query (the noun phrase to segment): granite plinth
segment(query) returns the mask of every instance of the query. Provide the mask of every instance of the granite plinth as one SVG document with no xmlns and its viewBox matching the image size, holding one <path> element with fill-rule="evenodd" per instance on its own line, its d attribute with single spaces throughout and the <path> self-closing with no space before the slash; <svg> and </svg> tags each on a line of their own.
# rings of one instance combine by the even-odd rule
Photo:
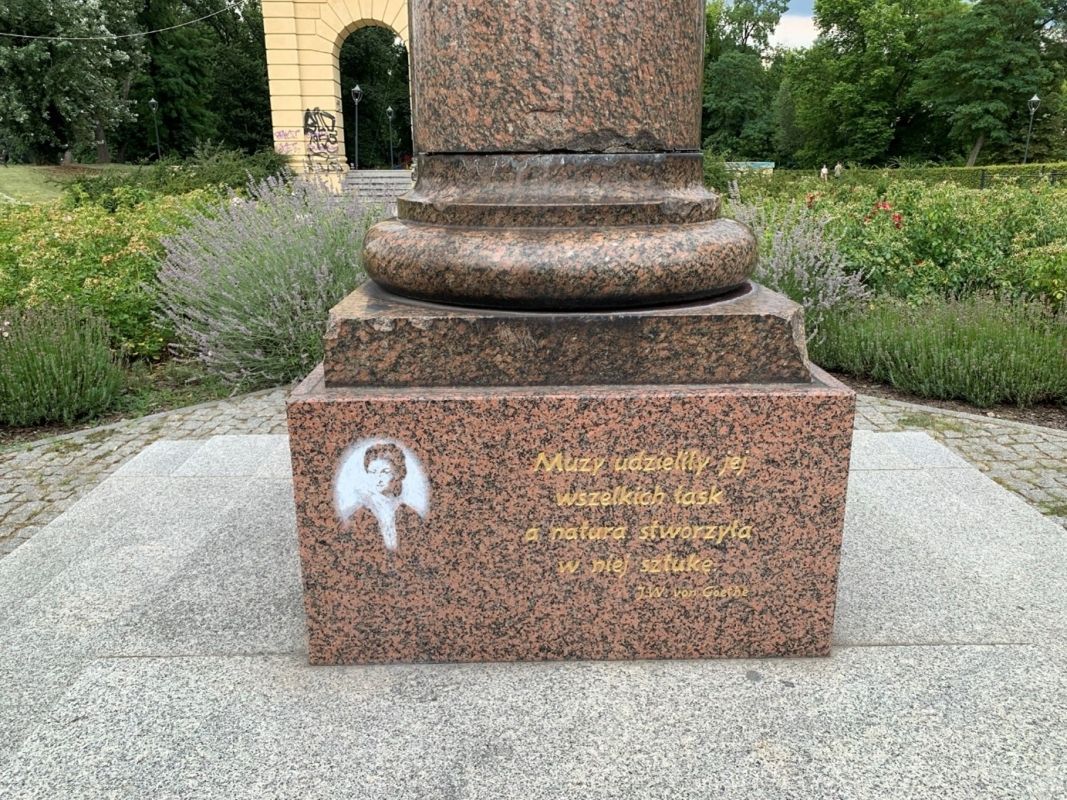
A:
<svg viewBox="0 0 1067 800">
<path fill-rule="evenodd" d="M 546 313 L 478 309 L 418 302 L 388 293 L 369 281 L 332 309 L 325 341 L 324 377 L 327 386 L 466 386 L 769 383 L 810 382 L 800 306 L 758 285 L 747 285 L 730 298 L 709 302 L 637 310 Z"/>
<path fill-rule="evenodd" d="M 575 152 L 636 152 L 699 149 L 704 18 L 703 0 L 555 0 L 532 3 L 521 0 L 414 0 L 410 3 L 415 143 L 421 153 L 570 151 Z"/>
<path fill-rule="evenodd" d="M 707 386 L 435 389 L 326 388 L 320 368 L 295 391 L 287 405 L 311 663 L 809 656 L 829 653 L 853 417 L 853 394 L 818 369 L 809 384 Z"/>
</svg>

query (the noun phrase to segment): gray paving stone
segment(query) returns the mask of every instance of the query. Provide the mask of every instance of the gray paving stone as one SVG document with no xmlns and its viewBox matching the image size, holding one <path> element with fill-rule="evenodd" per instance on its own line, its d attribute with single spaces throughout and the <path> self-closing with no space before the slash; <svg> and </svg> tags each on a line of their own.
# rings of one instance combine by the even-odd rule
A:
<svg viewBox="0 0 1067 800">
<path fill-rule="evenodd" d="M 163 477 L 171 475 L 194 454 L 205 445 L 203 440 L 192 439 L 190 440 L 168 441 L 156 442 L 153 446 L 145 448 L 115 471 L 112 475 L 121 477 L 130 476 L 152 476 Z"/>
<path fill-rule="evenodd" d="M 876 469 L 889 470 L 939 468 L 969 468 L 967 462 L 923 433 L 909 432 L 878 433 L 858 430 L 853 435 L 851 470 L 867 470 Z"/>
<path fill-rule="evenodd" d="M 1057 798 L 1067 789 L 1066 691 L 1057 652 L 1033 646 L 842 648 L 830 660 L 575 664 L 507 664 L 430 667 L 309 668 L 297 656 L 260 658 L 122 659 L 92 662 L 59 704 L 30 732 L 0 779 L 0 794 L 13 798 L 264 798 L 617 798 L 672 797 L 833 798 Z"/>
<path fill-rule="evenodd" d="M 26 735 L 45 720 L 60 699 L 71 687 L 86 665 L 80 658 L 51 655 L 46 659 L 34 652 L 29 658 L 16 659 L 10 656 L 0 655 L 0 762 L 0 788 L 5 784 L 2 776 L 6 773 L 6 763 L 17 751 Z"/>
<path fill-rule="evenodd" d="M 292 476 L 292 465 L 289 447 L 289 440 L 287 435 L 272 435 L 279 440 L 278 445 L 267 454 L 256 473 L 256 477 L 265 478 L 277 478 L 291 480 Z"/>
<path fill-rule="evenodd" d="M 221 516 L 219 527 L 203 538 L 172 577 L 143 595 L 142 601 L 118 618 L 112 627 L 110 652 L 126 656 L 138 655 L 291 652 L 307 648 L 291 482 L 287 480 L 259 480 Z"/>
<path fill-rule="evenodd" d="M 968 468 L 968 463 L 945 446 L 939 444 L 926 434 L 913 431 L 906 431 L 893 434 L 889 437 L 890 446 L 899 453 L 905 455 L 916 467 L 925 468 Z"/>
<path fill-rule="evenodd" d="M 910 471 L 857 471 L 851 476 L 842 557 L 835 641 L 842 644 L 1040 642 L 1050 635 L 1063 636 L 1067 630 L 1067 538 L 1060 527 L 974 470 L 929 469 Z"/>
<path fill-rule="evenodd" d="M 877 433 L 872 431 L 856 430 L 853 435 L 850 466 L 850 471 L 877 469 L 909 469 L 913 467 L 911 460 L 906 455 L 890 445 L 889 441 L 883 438 L 888 434 Z"/>
<path fill-rule="evenodd" d="M 13 562 L 10 555 L 0 561 L 0 624 L 18 624 L 73 630 L 105 624 L 138 600 L 152 582 L 170 574 L 200 539 L 218 526 L 220 515 L 242 495 L 247 479 L 126 477 L 109 479 L 32 539 L 33 549 Z M 25 564 L 34 564 L 32 571 L 22 571 Z"/>
<path fill-rule="evenodd" d="M 278 437 L 267 435 L 229 435 L 214 437 L 206 441 L 202 447 L 175 470 L 173 474 L 178 477 L 229 476 L 254 476 L 268 460 L 286 445 Z"/>
</svg>

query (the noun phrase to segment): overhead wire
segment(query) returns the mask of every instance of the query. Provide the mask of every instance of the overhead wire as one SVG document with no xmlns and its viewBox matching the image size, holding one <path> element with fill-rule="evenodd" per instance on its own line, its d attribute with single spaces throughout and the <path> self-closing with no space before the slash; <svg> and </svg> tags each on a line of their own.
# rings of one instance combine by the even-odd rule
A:
<svg viewBox="0 0 1067 800">
<path fill-rule="evenodd" d="M 173 30 L 188 26 L 211 18 L 234 8 L 241 4 L 242 0 L 231 0 L 225 7 L 209 14 L 177 24 L 153 30 L 126 34 L 111 34 L 104 36 L 95 36 L 77 37 L 55 36 L 33 35 L 4 32 L 0 32 L 0 37 L 55 41 L 110 41 L 122 39 L 142 37 Z"/>
</svg>

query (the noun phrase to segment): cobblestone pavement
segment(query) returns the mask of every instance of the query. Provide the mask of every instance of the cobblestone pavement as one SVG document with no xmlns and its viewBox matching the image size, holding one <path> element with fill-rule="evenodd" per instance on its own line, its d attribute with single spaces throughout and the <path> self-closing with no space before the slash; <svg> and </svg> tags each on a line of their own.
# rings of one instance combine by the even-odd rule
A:
<svg viewBox="0 0 1067 800">
<path fill-rule="evenodd" d="M 204 438 L 220 434 L 285 433 L 284 398 L 287 390 L 280 388 L 136 419 L 33 442 L 0 452 L 0 557 L 12 551 L 145 446 L 159 439 Z M 930 434 L 995 480 L 1067 527 L 1067 431 L 1059 430 L 860 395 L 857 402 L 856 428 L 877 431 L 921 430 Z"/>
<path fill-rule="evenodd" d="M 0 557 L 12 551 L 91 489 L 120 465 L 151 443 L 163 439 L 205 438 L 223 434 L 274 434 L 286 432 L 284 400 L 287 390 L 280 388 L 120 422 L 26 444 L 0 452 Z"/>
</svg>

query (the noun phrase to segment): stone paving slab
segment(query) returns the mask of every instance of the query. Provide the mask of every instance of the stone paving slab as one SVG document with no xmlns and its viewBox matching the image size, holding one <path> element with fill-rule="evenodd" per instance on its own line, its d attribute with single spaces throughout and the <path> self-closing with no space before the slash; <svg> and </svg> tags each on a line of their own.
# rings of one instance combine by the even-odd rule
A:
<svg viewBox="0 0 1067 800">
<path fill-rule="evenodd" d="M 886 437 L 874 432 L 865 430 L 854 430 L 853 447 L 850 469 L 881 469 L 886 470 L 944 468 L 965 468 L 969 464 L 958 455 L 938 444 L 923 432 L 901 432 L 892 437 Z"/>
<path fill-rule="evenodd" d="M 0 780 L 0 793 L 13 798 L 358 798 L 362 800 L 417 798 L 707 798 L 719 797 L 891 799 L 1060 798 L 1067 787 L 1062 719 L 1067 712 L 1062 666 L 1049 648 L 1021 647 L 840 648 L 829 662 L 772 661 L 582 664 L 461 665 L 433 667 L 307 668 L 298 656 L 94 661 L 30 735 Z"/>
<path fill-rule="evenodd" d="M 249 447 L 280 471 L 279 437 L 210 440 L 198 449 L 206 476 L 172 474 L 190 461 L 148 453 L 140 462 L 170 475 L 117 473 L 0 564 L 0 590 L 17 609 L 0 619 L 0 679 L 15 690 L 0 693 L 0 798 L 499 798 L 504 797 L 1059 798 L 1067 795 L 1067 612 L 1067 540 L 1060 527 L 934 443 L 900 433 L 857 436 L 858 467 L 850 480 L 834 651 L 828 659 L 347 667 L 307 667 L 289 480 L 262 476 Z M 40 584 L 35 553 L 64 553 L 73 541 L 72 558 Z M 165 522 L 192 514 L 202 535 L 190 542 L 189 525 Z M 877 454 L 907 461 L 888 469 Z"/>
<path fill-rule="evenodd" d="M 868 645 L 1041 642 L 1047 634 L 1067 639 L 1067 540 L 1061 528 L 972 468 L 940 468 L 856 471 L 850 478 L 838 603 L 849 612 L 838 617 L 834 635 L 835 643 Z M 873 434 L 874 440 L 911 434 Z"/>
<path fill-rule="evenodd" d="M 925 432 L 1002 486 L 1017 494 L 1048 517 L 1067 528 L 1067 431 L 996 418 L 947 410 L 858 394 L 855 429 L 882 432 L 913 430 Z"/>
<path fill-rule="evenodd" d="M 0 452 L 0 557 L 9 553 L 29 539 L 102 480 L 153 442 L 161 440 L 202 440 L 215 435 L 240 434 L 284 434 L 286 430 L 284 403 L 287 387 L 275 389 L 171 411 L 46 439 Z M 153 453 L 152 458 L 173 459 L 188 445 L 174 443 L 166 452 Z M 147 465 L 128 465 L 131 470 L 143 469 Z"/>
<path fill-rule="evenodd" d="M 303 613 L 299 560 L 296 553 L 295 522 L 291 481 L 261 479 L 247 485 L 240 502 L 231 506 L 213 533 L 200 542 L 178 570 L 143 596 L 141 603 L 118 616 L 111 627 L 112 636 L 106 643 L 109 653 L 126 656 L 150 656 L 161 653 L 208 654 L 233 651 L 236 646 L 248 653 L 301 651 L 305 646 L 306 634 Z"/>
</svg>

